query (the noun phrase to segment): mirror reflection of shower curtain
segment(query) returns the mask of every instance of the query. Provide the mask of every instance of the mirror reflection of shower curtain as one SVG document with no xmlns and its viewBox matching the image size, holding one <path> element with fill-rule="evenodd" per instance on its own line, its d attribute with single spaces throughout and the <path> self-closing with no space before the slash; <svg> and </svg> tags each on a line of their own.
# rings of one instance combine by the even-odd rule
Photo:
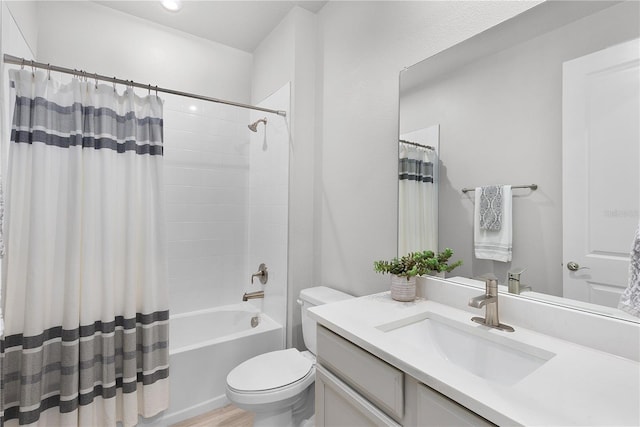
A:
<svg viewBox="0 0 640 427">
<path fill-rule="evenodd" d="M 32 76 L 31 70 L 10 71 L 16 94 L 7 182 L 5 282 L 5 335 L 0 343 L 3 359 L 1 393 L 4 425 L 115 425 L 134 426 L 139 416 L 150 417 L 168 407 L 168 306 L 164 204 L 162 198 L 162 101 L 156 96 L 137 97 L 130 88 L 120 96 L 111 86 L 75 79 L 63 86 L 39 72 Z"/>
<path fill-rule="evenodd" d="M 434 172 L 434 165 L 437 165 L 437 154 L 433 149 L 423 148 L 400 142 L 399 149 L 399 221 L 398 256 L 411 252 L 429 250 L 437 251 L 438 240 L 437 235 L 437 196 Z"/>
</svg>

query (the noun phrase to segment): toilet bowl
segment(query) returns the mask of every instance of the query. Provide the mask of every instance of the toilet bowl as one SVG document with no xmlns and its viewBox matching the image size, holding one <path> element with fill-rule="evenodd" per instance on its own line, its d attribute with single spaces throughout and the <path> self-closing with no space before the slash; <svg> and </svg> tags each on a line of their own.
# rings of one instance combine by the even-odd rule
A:
<svg viewBox="0 0 640 427">
<path fill-rule="evenodd" d="M 309 351 L 300 351 L 294 348 L 270 352 L 256 356 L 235 367 L 227 376 L 226 395 L 234 405 L 255 414 L 254 427 L 269 426 L 298 426 L 313 416 L 314 384 L 315 379 L 316 323 L 308 317 L 307 311 L 310 307 L 351 298 L 351 296 L 328 287 L 313 287 L 301 291 L 298 302 L 301 306 L 304 342 Z"/>
</svg>

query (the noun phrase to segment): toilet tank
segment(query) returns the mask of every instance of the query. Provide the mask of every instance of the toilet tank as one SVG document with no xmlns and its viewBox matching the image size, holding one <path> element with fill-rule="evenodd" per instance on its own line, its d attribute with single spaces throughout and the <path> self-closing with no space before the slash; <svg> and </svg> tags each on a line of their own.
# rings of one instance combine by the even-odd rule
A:
<svg viewBox="0 0 640 427">
<path fill-rule="evenodd" d="M 308 350 L 315 355 L 317 351 L 316 340 L 316 321 L 310 318 L 307 310 L 311 307 L 352 298 L 353 296 L 331 288 L 323 286 L 319 286 L 301 290 L 298 302 L 301 306 L 302 328 L 303 336 L 305 344 Z"/>
</svg>

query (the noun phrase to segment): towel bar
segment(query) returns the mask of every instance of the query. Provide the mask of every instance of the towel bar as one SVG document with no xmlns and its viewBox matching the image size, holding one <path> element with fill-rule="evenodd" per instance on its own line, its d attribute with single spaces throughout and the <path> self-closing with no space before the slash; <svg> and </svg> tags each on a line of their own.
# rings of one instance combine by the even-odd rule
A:
<svg viewBox="0 0 640 427">
<path fill-rule="evenodd" d="M 532 190 L 537 190 L 538 186 L 537 184 L 531 184 L 529 185 L 520 185 L 512 186 L 512 188 L 528 188 Z M 471 191 L 475 191 L 475 188 L 464 188 L 461 190 L 463 194 Z"/>
</svg>

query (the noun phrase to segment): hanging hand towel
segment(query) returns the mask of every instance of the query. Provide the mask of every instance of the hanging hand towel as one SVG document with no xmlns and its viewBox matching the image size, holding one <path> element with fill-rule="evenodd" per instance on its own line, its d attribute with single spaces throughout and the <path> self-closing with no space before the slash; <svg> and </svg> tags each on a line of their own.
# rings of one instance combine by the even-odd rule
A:
<svg viewBox="0 0 640 427">
<path fill-rule="evenodd" d="M 502 203 L 503 195 L 501 186 L 488 186 L 481 188 L 480 207 L 480 226 L 481 230 L 499 231 L 502 225 Z"/>
<path fill-rule="evenodd" d="M 629 282 L 628 286 L 621 296 L 618 306 L 621 309 L 633 315 L 640 317 L 640 224 L 636 232 L 630 256 Z"/>
<path fill-rule="evenodd" d="M 479 259 L 486 259 L 504 262 L 510 262 L 512 258 L 512 192 L 510 184 L 502 186 L 502 208 L 501 212 L 502 216 L 501 226 L 499 230 L 482 229 L 480 222 L 481 214 L 481 199 L 484 188 L 480 187 L 475 189 L 474 228 L 474 245 L 475 257 Z"/>
</svg>

